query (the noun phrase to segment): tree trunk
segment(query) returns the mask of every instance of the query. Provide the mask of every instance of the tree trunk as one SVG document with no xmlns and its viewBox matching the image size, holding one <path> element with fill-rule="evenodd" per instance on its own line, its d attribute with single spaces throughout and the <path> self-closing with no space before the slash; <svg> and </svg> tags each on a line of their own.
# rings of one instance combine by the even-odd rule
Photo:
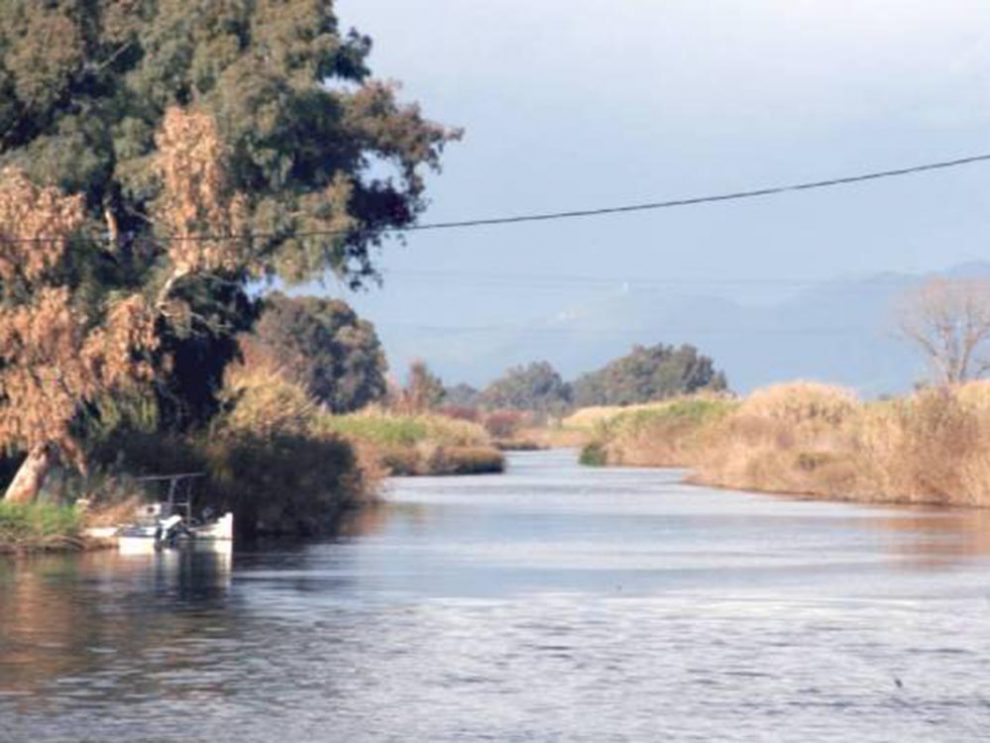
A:
<svg viewBox="0 0 990 743">
<path fill-rule="evenodd" d="M 38 445 L 31 449 L 19 468 L 13 480 L 5 492 L 4 501 L 12 503 L 30 503 L 36 499 L 52 466 L 54 458 L 53 447 L 48 443 Z"/>
</svg>

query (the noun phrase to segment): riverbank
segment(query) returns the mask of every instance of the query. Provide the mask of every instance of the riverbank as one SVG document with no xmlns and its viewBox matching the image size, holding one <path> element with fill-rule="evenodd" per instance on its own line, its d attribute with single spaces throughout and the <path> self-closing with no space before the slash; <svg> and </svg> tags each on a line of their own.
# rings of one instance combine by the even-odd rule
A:
<svg viewBox="0 0 990 743">
<path fill-rule="evenodd" d="M 482 426 L 471 422 L 428 413 L 400 414 L 377 408 L 348 415 L 321 415 L 315 425 L 319 430 L 336 434 L 365 446 L 389 476 L 431 476 L 502 473 L 505 467 L 505 457 Z"/>
<path fill-rule="evenodd" d="M 91 546 L 82 534 L 83 524 L 80 513 L 73 507 L 47 504 L 13 504 L 0 501 L 0 554 L 15 554 L 31 552 L 81 550 Z"/>
<path fill-rule="evenodd" d="M 593 415 L 580 411 L 570 425 L 585 421 L 592 437 L 581 453 L 584 464 L 689 468 L 689 482 L 726 488 L 866 502 L 990 507 L 990 383 L 974 383 L 951 389 L 926 390 L 902 398 L 863 403 L 849 389 L 801 382 L 764 388 L 741 400 L 722 398 L 687 398 L 628 409 L 599 410 Z"/>
<path fill-rule="evenodd" d="M 43 502 L 22 506 L 0 503 L 0 553 L 103 548 L 104 543 L 84 537 L 87 526 L 116 526 L 134 521 L 138 504 L 164 496 L 141 476 L 183 472 L 203 473 L 196 481 L 196 513 L 207 507 L 218 513 L 232 511 L 238 538 L 252 539 L 263 536 L 311 537 L 334 533 L 343 515 L 378 501 L 381 484 L 387 476 L 502 473 L 506 460 L 480 425 L 431 414 L 401 414 L 378 409 L 336 416 L 317 404 L 298 386 L 269 371 L 235 368 L 228 374 L 224 410 L 207 430 L 181 435 L 123 427 L 101 438 L 89 453 L 94 464 L 88 476 L 65 472 L 51 478 Z M 72 506 L 82 498 L 92 506 L 86 511 Z"/>
</svg>

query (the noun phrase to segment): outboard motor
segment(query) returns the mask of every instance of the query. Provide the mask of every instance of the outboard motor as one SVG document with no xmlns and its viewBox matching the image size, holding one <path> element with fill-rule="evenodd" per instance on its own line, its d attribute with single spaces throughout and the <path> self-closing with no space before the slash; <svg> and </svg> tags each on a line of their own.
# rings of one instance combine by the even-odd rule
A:
<svg viewBox="0 0 990 743">
<path fill-rule="evenodd" d="M 175 514 L 167 518 L 159 521 L 155 533 L 155 545 L 158 550 L 167 545 L 172 545 L 178 537 L 184 530 L 182 523 L 182 516 Z"/>
</svg>

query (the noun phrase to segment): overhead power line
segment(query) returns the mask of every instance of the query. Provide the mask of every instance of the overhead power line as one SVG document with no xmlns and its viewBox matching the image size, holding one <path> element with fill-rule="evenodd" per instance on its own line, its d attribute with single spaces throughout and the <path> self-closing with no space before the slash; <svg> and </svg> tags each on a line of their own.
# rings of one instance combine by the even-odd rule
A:
<svg viewBox="0 0 990 743">
<path fill-rule="evenodd" d="M 376 234 L 395 234 L 553 221 L 643 212 L 715 203 L 761 198 L 788 193 L 830 188 L 935 171 L 982 163 L 990 161 L 989 153 L 954 159 L 822 180 L 750 189 L 718 194 L 606 207 L 551 212 L 531 213 L 485 218 L 415 224 L 404 227 L 393 227 L 372 231 Z M 199 234 L 163 236 L 155 239 L 162 242 L 196 242 L 236 240 L 257 240 L 276 239 L 284 236 L 278 233 L 246 233 L 242 234 Z M 328 237 L 351 235 L 361 230 L 314 230 L 295 232 L 285 236 L 293 238 Z M 1 242 L 48 242 L 54 239 L 50 237 L 0 236 Z"/>
<path fill-rule="evenodd" d="M 646 336 L 660 332 L 677 336 L 758 335 L 781 336 L 853 336 L 861 334 L 872 336 L 877 329 L 862 325 L 810 326 L 788 327 L 756 326 L 749 327 L 707 326 L 675 328 L 622 326 L 608 327 L 556 327 L 508 324 L 502 325 L 436 325 L 380 320 L 375 323 L 380 328 L 400 328 L 406 330 L 445 335 L 484 334 L 511 335 L 544 338 L 556 336 L 566 337 L 591 337 L 623 338 L 631 336 Z"/>
<path fill-rule="evenodd" d="M 384 278 L 399 277 L 404 281 L 425 280 L 433 285 L 439 280 L 452 280 L 455 287 L 487 285 L 500 286 L 504 285 L 517 286 L 523 285 L 540 288 L 567 288 L 577 285 L 600 287 L 626 286 L 631 290 L 693 286 L 781 286 L 785 288 L 822 285 L 840 285 L 842 279 L 803 276 L 766 277 L 754 276 L 732 277 L 696 277 L 690 276 L 644 277 L 614 275 L 597 277 L 588 275 L 513 273 L 478 273 L 469 271 L 404 269 L 388 269 L 383 272 Z M 862 283 L 872 287 L 881 286 L 901 286 L 906 278 L 897 274 L 888 276 L 851 277 L 852 285 L 846 288 L 858 289 Z"/>
<path fill-rule="evenodd" d="M 524 223 L 612 215 L 765 197 L 787 193 L 827 188 L 957 167 L 990 161 L 990 154 L 981 154 L 958 159 L 917 165 L 895 169 L 809 182 L 776 186 L 711 195 L 629 205 L 578 210 L 530 214 L 482 219 L 429 223 L 410 227 L 403 231 L 423 231 Z"/>
</svg>

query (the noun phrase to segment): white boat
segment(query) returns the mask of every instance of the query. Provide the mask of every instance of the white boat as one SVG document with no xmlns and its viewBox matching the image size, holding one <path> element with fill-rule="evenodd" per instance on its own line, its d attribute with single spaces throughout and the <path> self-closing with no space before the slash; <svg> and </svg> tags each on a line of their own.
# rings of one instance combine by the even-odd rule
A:
<svg viewBox="0 0 990 743">
<path fill-rule="evenodd" d="M 188 548 L 227 551 L 231 550 L 233 541 L 233 515 L 230 511 L 215 518 L 210 509 L 206 509 L 197 517 L 193 509 L 192 484 L 195 479 L 203 477 L 202 472 L 139 478 L 145 482 L 169 482 L 167 497 L 161 502 L 148 504 L 135 523 L 120 528 L 116 536 L 118 548 L 124 554 L 142 554 L 167 549 L 184 547 Z"/>
</svg>

